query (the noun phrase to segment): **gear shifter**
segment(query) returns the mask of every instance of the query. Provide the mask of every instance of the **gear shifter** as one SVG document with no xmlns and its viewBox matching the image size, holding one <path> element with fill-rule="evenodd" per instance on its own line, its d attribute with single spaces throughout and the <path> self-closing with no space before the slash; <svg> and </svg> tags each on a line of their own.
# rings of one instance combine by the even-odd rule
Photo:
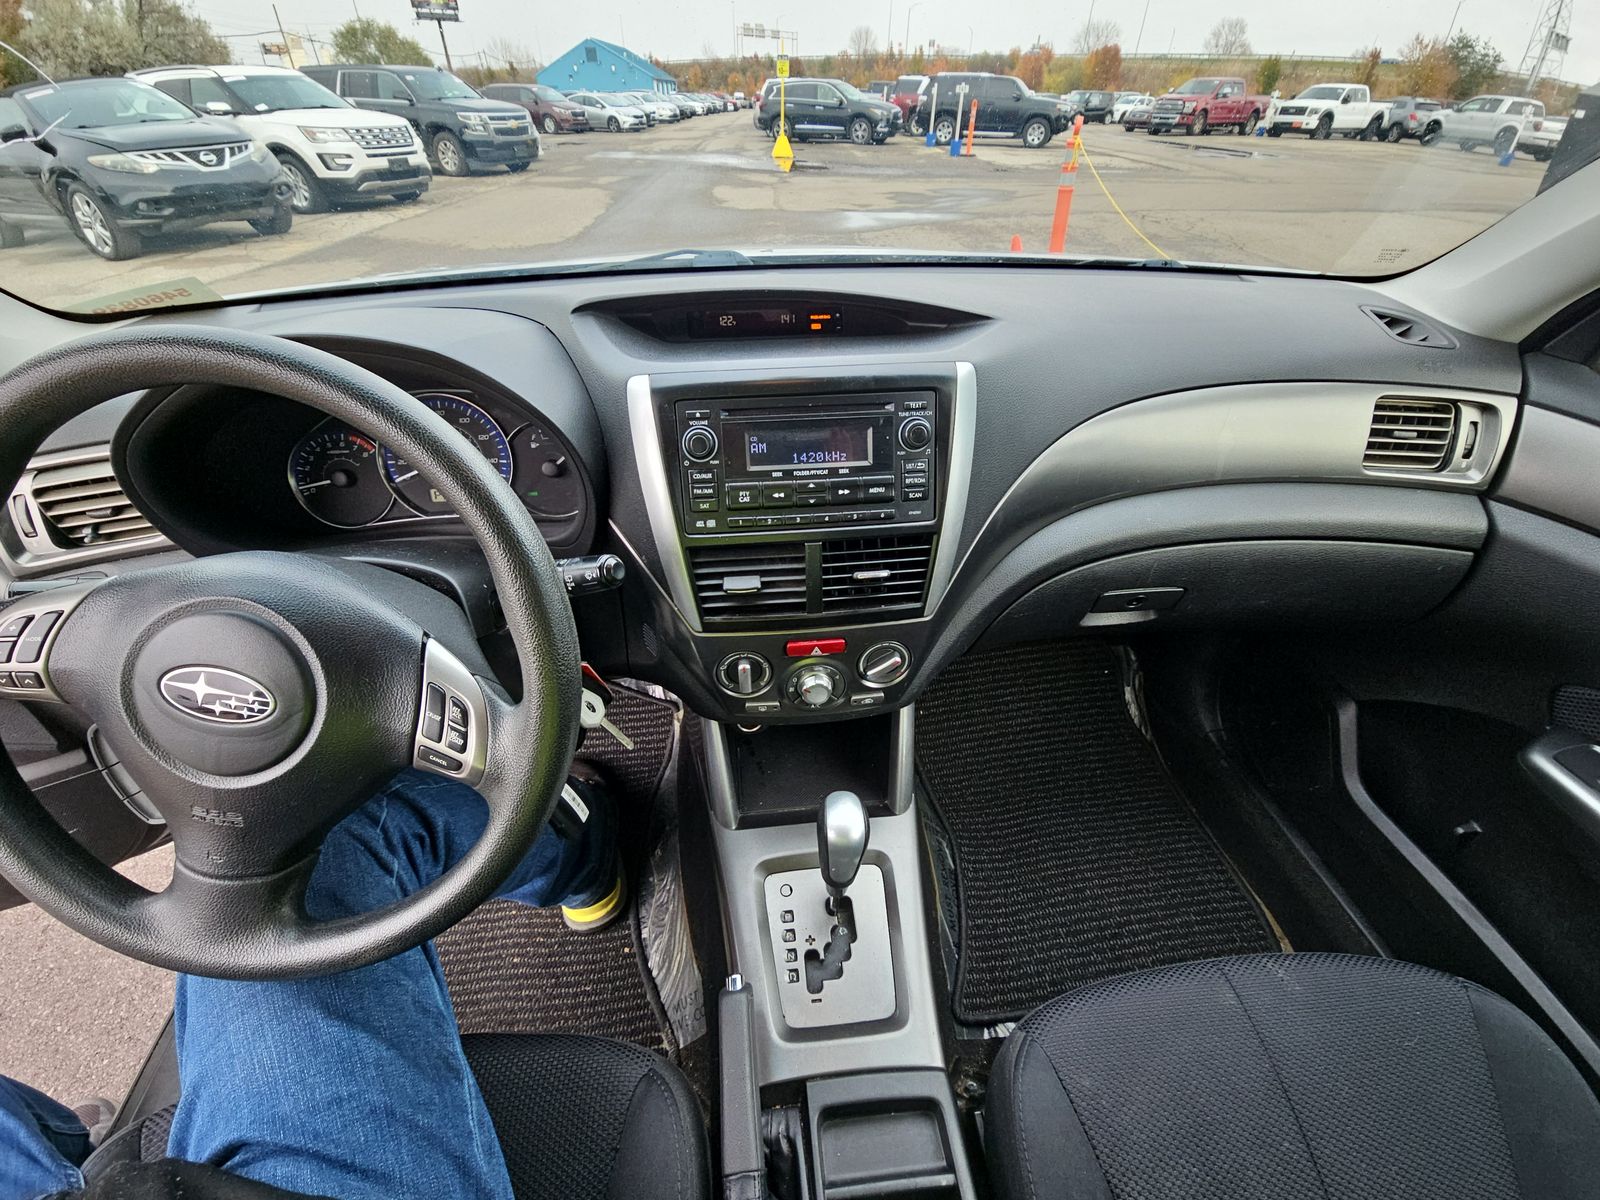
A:
<svg viewBox="0 0 1600 1200">
<path fill-rule="evenodd" d="M 818 847 L 821 873 L 835 908 L 856 876 L 867 848 L 870 829 L 864 805 L 855 792 L 838 790 L 830 793 L 823 799 L 818 815 Z"/>
</svg>

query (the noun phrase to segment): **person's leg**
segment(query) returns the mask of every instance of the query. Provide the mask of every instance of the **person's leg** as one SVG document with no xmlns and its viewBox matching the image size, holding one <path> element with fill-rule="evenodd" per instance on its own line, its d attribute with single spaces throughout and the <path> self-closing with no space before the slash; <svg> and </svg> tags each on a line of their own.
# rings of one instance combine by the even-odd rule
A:
<svg viewBox="0 0 1600 1200">
<path fill-rule="evenodd" d="M 362 969 L 300 981 L 254 983 L 179 976 L 175 1018 L 182 1096 L 168 1145 L 171 1156 L 210 1164 L 281 1188 L 354 1200 L 402 1196 L 511 1198 L 508 1176 L 489 1116 L 464 1056 L 438 957 L 431 943 Z M 464 854 L 483 831 L 487 809 L 474 792 L 438 777 L 408 772 L 330 834 L 307 896 L 311 913 L 323 919 L 377 909 L 427 885 Z M 591 898 L 607 870 L 614 871 L 612 813 L 591 806 L 590 818 L 575 838 L 546 831 L 501 890 L 504 896 L 540 905 Z"/>
<path fill-rule="evenodd" d="M 78 1168 L 91 1149 L 87 1129 L 71 1110 L 31 1088 L 0 1075 L 0 1200 L 29 1200 L 58 1191 L 76 1189 L 83 1183 Z"/>
</svg>

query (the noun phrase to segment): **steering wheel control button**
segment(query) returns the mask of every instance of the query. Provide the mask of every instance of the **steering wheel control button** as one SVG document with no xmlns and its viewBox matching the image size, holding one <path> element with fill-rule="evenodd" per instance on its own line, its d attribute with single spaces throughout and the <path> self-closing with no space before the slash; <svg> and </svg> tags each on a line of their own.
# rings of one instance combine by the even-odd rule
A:
<svg viewBox="0 0 1600 1200">
<path fill-rule="evenodd" d="M 419 765 L 430 768 L 438 772 L 453 775 L 460 774 L 464 765 L 460 760 L 431 747 L 423 746 L 417 750 L 417 760 Z"/>
<path fill-rule="evenodd" d="M 483 778 L 487 755 L 485 735 L 488 725 L 486 704 L 481 687 L 469 669 L 437 640 L 431 638 L 424 644 L 423 693 L 413 753 L 413 765 L 474 785 Z"/>
<path fill-rule="evenodd" d="M 716 672 L 716 681 L 723 691 L 731 695 L 743 697 L 759 695 L 770 686 L 773 674 L 771 665 L 766 658 L 753 652 L 736 652 L 723 659 L 718 665 Z"/>
<path fill-rule="evenodd" d="M 12 661 L 15 653 L 16 645 L 16 639 L 0 641 L 0 664 L 6 664 Z"/>
<path fill-rule="evenodd" d="M 45 686 L 44 680 L 38 673 L 31 671 L 20 671 L 13 674 L 13 686 L 19 689 L 34 690 L 43 690 Z"/>
<path fill-rule="evenodd" d="M 796 639 L 786 642 L 786 657 L 799 658 L 843 654 L 846 649 L 846 640 L 840 636 L 811 639 Z"/>
<path fill-rule="evenodd" d="M 718 438 L 709 428 L 696 426 L 687 430 L 683 436 L 681 445 L 684 456 L 692 461 L 701 462 L 708 461 L 714 457 L 718 448 Z"/>
<path fill-rule="evenodd" d="M 42 614 L 28 624 L 25 631 L 18 640 L 13 661 L 19 663 L 34 663 L 40 660 L 44 644 L 50 633 L 62 618 L 63 614 L 61 610 L 51 610 Z"/>
<path fill-rule="evenodd" d="M 910 670 L 910 654 L 903 645 L 895 642 L 882 642 L 871 647 L 861 655 L 857 665 L 862 680 L 867 686 L 875 688 L 886 688 L 901 682 Z"/>
<path fill-rule="evenodd" d="M 0 624 L 0 641 L 12 641 L 20 637 L 33 618 L 32 614 L 24 614 L 6 620 Z"/>
</svg>

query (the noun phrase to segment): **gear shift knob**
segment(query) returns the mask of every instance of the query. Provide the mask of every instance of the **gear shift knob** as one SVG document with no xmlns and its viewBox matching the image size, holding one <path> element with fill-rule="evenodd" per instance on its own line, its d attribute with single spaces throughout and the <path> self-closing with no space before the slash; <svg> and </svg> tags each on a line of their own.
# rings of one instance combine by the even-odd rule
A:
<svg viewBox="0 0 1600 1200">
<path fill-rule="evenodd" d="M 828 794 L 822 802 L 818 815 L 818 847 L 821 872 L 831 896 L 842 897 L 856 876 L 867 847 L 870 829 L 864 804 L 853 791 L 838 790 Z"/>
</svg>

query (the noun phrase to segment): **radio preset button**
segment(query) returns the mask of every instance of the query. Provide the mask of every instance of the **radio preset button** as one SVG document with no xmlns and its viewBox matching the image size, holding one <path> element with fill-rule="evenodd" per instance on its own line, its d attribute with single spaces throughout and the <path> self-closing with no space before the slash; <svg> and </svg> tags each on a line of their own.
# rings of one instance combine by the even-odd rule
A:
<svg viewBox="0 0 1600 1200">
<path fill-rule="evenodd" d="M 777 508 L 787 508 L 793 506 L 795 493 L 793 486 L 788 484 L 767 484 L 762 486 L 762 502 L 764 507 Z"/>
</svg>

